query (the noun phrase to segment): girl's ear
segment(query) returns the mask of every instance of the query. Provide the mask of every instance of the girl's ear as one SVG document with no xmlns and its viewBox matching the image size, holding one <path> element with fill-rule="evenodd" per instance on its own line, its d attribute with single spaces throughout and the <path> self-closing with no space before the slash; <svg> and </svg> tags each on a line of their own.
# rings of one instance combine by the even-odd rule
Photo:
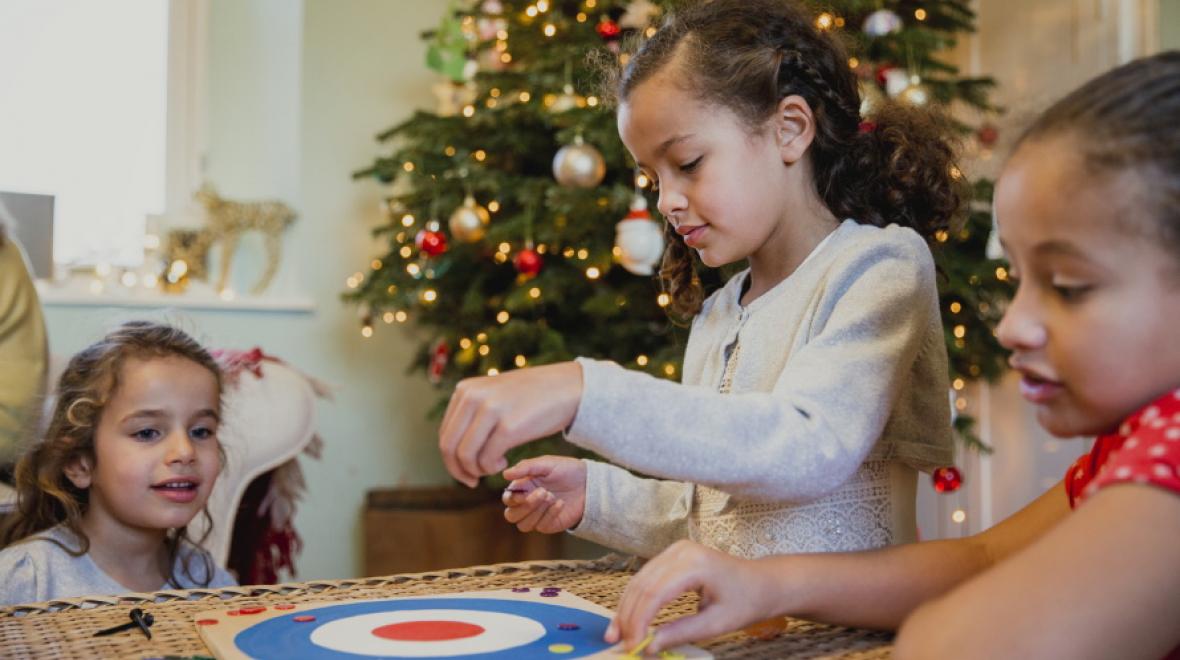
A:
<svg viewBox="0 0 1180 660">
<path fill-rule="evenodd" d="M 784 164 L 793 164 L 803 158 L 814 138 L 816 129 L 814 115 L 807 101 L 799 95 L 789 95 L 779 102 L 772 120 L 774 126 L 776 143 Z"/>
<path fill-rule="evenodd" d="M 89 460 L 83 457 L 78 457 L 70 461 L 63 469 L 64 474 L 77 489 L 86 489 L 90 487 L 92 479 L 92 467 Z"/>
</svg>

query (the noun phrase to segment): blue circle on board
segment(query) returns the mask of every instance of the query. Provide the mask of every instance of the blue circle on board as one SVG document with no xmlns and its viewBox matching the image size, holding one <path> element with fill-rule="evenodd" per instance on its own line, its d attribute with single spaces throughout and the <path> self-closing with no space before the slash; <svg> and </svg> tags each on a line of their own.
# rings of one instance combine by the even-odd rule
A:
<svg viewBox="0 0 1180 660">
<path fill-rule="evenodd" d="M 407 658 L 411 656 L 377 656 L 347 652 L 321 647 L 311 642 L 311 635 L 320 626 L 335 620 L 362 615 L 386 612 L 439 609 L 450 609 L 513 614 L 533 620 L 545 627 L 546 634 L 532 643 L 491 652 L 451 656 L 433 656 L 440 658 L 467 658 L 473 660 L 502 660 L 532 658 L 579 658 L 606 650 L 612 646 L 602 639 L 609 622 L 607 617 L 594 613 L 569 607 L 539 602 L 476 598 L 431 598 L 427 599 L 397 599 L 332 605 L 314 609 L 297 611 L 265 620 L 242 631 L 235 636 L 234 643 L 242 653 L 260 660 L 296 658 L 311 660 L 330 660 L 344 658 Z M 549 651 L 549 646 L 556 643 L 571 644 L 575 650 L 559 655 Z M 293 621 L 293 616 L 316 616 L 315 622 L 301 623 Z M 560 624 L 576 624 L 579 630 L 560 630 Z"/>
</svg>

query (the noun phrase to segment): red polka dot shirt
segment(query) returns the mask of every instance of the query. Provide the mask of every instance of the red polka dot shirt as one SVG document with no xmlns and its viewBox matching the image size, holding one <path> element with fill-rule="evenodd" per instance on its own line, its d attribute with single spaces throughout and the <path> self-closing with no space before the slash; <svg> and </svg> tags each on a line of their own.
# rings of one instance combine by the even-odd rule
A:
<svg viewBox="0 0 1180 660">
<path fill-rule="evenodd" d="M 1116 431 L 1097 438 L 1090 453 L 1082 456 L 1070 467 L 1065 478 L 1065 484 L 1071 507 L 1076 508 L 1097 491 L 1111 484 L 1130 482 L 1149 484 L 1180 495 L 1180 389 L 1165 395 L 1128 417 Z"/>
<path fill-rule="evenodd" d="M 1089 497 L 1108 485 L 1127 482 L 1149 484 L 1180 495 L 1180 389 L 1165 395 L 1128 417 L 1116 431 L 1097 438 L 1090 453 L 1082 456 L 1071 466 L 1065 477 L 1065 484 L 1071 507 L 1076 509 Z M 1180 647 L 1176 647 L 1166 656 L 1165 660 L 1180 660 Z"/>
</svg>

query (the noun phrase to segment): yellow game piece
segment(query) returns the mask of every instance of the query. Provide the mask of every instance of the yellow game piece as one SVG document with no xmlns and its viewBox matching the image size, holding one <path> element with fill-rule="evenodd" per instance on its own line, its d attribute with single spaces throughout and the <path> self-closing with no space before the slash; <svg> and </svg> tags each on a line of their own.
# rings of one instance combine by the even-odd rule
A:
<svg viewBox="0 0 1180 660">
<path fill-rule="evenodd" d="M 622 658 L 639 658 L 644 650 L 654 639 L 654 632 L 650 632 L 644 640 L 639 643 L 636 647 L 620 656 Z"/>
<path fill-rule="evenodd" d="M 685 660 L 686 656 L 680 653 L 674 651 L 667 650 L 660 652 L 659 657 L 668 660 Z"/>
<path fill-rule="evenodd" d="M 558 654 L 566 654 L 571 652 L 575 649 L 572 645 L 568 644 L 553 644 L 548 647 L 548 649 L 551 653 Z"/>
</svg>

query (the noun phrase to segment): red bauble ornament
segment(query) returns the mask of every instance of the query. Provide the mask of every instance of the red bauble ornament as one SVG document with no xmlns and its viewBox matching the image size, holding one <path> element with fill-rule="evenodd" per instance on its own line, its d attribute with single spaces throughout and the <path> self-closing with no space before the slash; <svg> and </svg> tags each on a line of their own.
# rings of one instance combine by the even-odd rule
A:
<svg viewBox="0 0 1180 660">
<path fill-rule="evenodd" d="M 999 133 L 997 127 L 991 124 L 985 124 L 977 130 L 976 136 L 979 142 L 982 146 L 990 148 L 996 143 L 999 137 Z"/>
<path fill-rule="evenodd" d="M 425 254 L 432 257 L 437 256 L 445 252 L 447 248 L 447 243 L 445 235 L 438 231 L 432 231 L 424 229 L 418 232 L 415 237 L 415 246 Z"/>
<path fill-rule="evenodd" d="M 542 257 L 534 250 L 530 248 L 524 248 L 517 253 L 513 259 L 513 263 L 517 271 L 528 278 L 536 275 L 540 272 L 543 262 Z"/>
<path fill-rule="evenodd" d="M 936 469 L 932 475 L 933 488 L 940 493 L 948 493 L 953 492 L 959 489 L 962 483 L 962 477 L 960 472 L 955 466 L 949 466 Z"/>
<path fill-rule="evenodd" d="M 894 65 L 883 65 L 877 69 L 875 75 L 875 80 L 880 87 L 884 88 L 886 84 L 886 77 L 888 72 L 896 68 Z"/>
<path fill-rule="evenodd" d="M 449 347 L 445 339 L 438 339 L 431 349 L 430 362 L 428 368 L 428 379 L 433 384 L 438 384 L 441 380 L 444 371 L 448 363 L 450 354 Z"/>
<path fill-rule="evenodd" d="M 596 25 L 596 31 L 600 37 L 609 42 L 615 40 L 620 36 L 621 28 L 616 22 L 608 18 L 605 18 Z"/>
</svg>

